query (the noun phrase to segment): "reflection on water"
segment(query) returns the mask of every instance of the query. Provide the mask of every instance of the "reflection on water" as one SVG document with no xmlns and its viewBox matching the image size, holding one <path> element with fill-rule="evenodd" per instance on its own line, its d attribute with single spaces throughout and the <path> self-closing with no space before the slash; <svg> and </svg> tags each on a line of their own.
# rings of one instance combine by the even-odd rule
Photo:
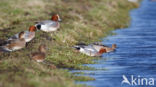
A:
<svg viewBox="0 0 156 87">
<path fill-rule="evenodd" d="M 85 84 L 97 87 L 156 87 L 156 83 L 155 82 L 155 86 L 145 86 L 145 82 L 143 86 L 137 86 L 142 83 L 137 82 L 140 80 L 141 82 L 141 78 L 147 78 L 148 82 L 150 77 L 155 79 L 156 75 L 156 2 L 152 2 L 148 0 L 143 0 L 140 8 L 133 10 L 130 13 L 131 18 L 132 18 L 130 27 L 125 29 L 122 29 L 114 31 L 118 35 L 110 36 L 104 39 L 103 43 L 106 44 L 110 45 L 114 43 L 117 44 L 118 47 L 116 51 L 112 53 L 103 54 L 103 58 L 100 60 L 94 60 L 98 63 L 96 64 L 87 64 L 86 66 L 94 67 L 98 69 L 96 70 L 80 70 L 81 72 L 85 72 L 85 76 L 90 76 L 96 79 L 95 81 L 81 82 L 76 82 L 78 83 Z M 136 79 L 136 83 L 138 84 L 133 84 L 133 86 L 125 83 L 126 84 L 120 85 L 123 80 L 123 76 L 124 74 L 131 84 L 131 75 L 132 75 L 137 78 Z M 75 70 L 77 71 L 72 71 L 75 72 L 79 72 L 79 70 Z"/>
</svg>

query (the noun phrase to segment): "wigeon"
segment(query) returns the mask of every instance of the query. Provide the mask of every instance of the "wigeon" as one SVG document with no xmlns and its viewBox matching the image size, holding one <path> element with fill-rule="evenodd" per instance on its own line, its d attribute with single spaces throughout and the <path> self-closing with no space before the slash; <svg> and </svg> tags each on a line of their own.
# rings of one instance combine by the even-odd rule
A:
<svg viewBox="0 0 156 87">
<path fill-rule="evenodd" d="M 77 45 L 72 47 L 75 48 L 76 51 L 80 52 L 89 56 L 100 56 L 104 53 L 106 53 L 106 49 L 101 48 L 99 51 L 94 48 L 90 45 L 86 46 L 88 45 L 84 45 L 80 44 L 82 45 Z"/>
<path fill-rule="evenodd" d="M 36 61 L 39 62 L 43 62 L 45 60 L 46 54 L 46 45 L 42 44 L 41 44 L 38 49 L 40 51 L 32 53 L 31 54 L 31 58 Z"/>
<path fill-rule="evenodd" d="M 97 42 L 90 45 L 92 46 L 94 46 L 92 47 L 98 51 L 102 48 L 106 49 L 106 52 L 110 52 L 115 51 L 116 47 L 117 47 L 116 44 L 112 44 L 112 47 L 108 47 L 108 46 L 102 44 L 102 43 L 99 42 L 97 43 Z"/>
<path fill-rule="evenodd" d="M 0 51 L 7 52 L 9 52 L 19 50 L 25 47 L 26 43 L 25 39 L 24 38 L 25 33 L 23 31 L 19 33 L 19 39 L 14 39 L 9 41 L 4 45 L 0 47 Z"/>
<path fill-rule="evenodd" d="M 51 20 L 47 20 L 39 22 L 35 25 L 37 28 L 38 29 L 45 32 L 50 32 L 57 31 L 60 26 L 60 23 L 59 23 L 61 20 L 58 14 L 56 14 L 52 16 Z"/>
<path fill-rule="evenodd" d="M 87 45 L 83 43 L 80 43 L 78 44 L 74 46 L 73 46 L 77 51 L 87 55 L 90 56 L 100 56 L 104 53 L 111 52 L 115 50 L 116 46 L 116 44 L 113 44 L 111 49 L 110 47 L 104 45 L 95 43 Z"/>
<path fill-rule="evenodd" d="M 34 26 L 30 26 L 28 31 L 24 31 L 25 35 L 24 34 L 24 38 L 26 42 L 30 42 L 35 36 L 36 27 Z M 18 39 L 19 37 L 19 33 L 16 34 L 8 39 L 9 40 Z"/>
</svg>

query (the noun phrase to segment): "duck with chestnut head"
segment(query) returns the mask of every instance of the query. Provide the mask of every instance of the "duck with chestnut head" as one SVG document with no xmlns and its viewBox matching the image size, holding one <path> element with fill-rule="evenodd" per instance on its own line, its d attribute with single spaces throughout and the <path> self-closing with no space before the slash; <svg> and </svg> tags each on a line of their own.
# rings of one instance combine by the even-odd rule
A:
<svg viewBox="0 0 156 87">
<path fill-rule="evenodd" d="M 112 44 L 112 47 L 107 46 L 102 44 L 103 43 L 97 42 L 94 43 L 89 45 L 91 46 L 98 51 L 102 48 L 106 49 L 107 54 L 109 52 L 115 51 L 117 47 L 117 45 L 116 44 Z"/>
<path fill-rule="evenodd" d="M 30 26 L 28 31 L 24 31 L 25 35 L 24 33 L 24 38 L 26 42 L 30 42 L 35 36 L 36 27 L 34 26 Z M 16 34 L 8 39 L 9 40 L 19 39 L 19 33 Z"/>
<path fill-rule="evenodd" d="M 72 47 L 75 48 L 76 52 L 79 52 L 85 54 L 89 56 L 95 56 L 93 57 L 100 56 L 104 53 L 106 53 L 106 49 L 100 48 L 102 49 L 97 50 L 90 45 L 80 44 L 82 45 L 78 44 L 80 45 L 76 45 Z"/>
<path fill-rule="evenodd" d="M 38 29 L 45 32 L 53 32 L 58 30 L 60 26 L 60 23 L 59 23 L 61 20 L 58 14 L 54 14 L 51 19 L 52 20 L 47 20 L 39 22 L 35 25 L 37 28 Z"/>
<path fill-rule="evenodd" d="M 113 44 L 112 47 L 109 47 L 105 45 L 94 43 L 88 45 L 84 43 L 79 43 L 74 46 L 72 47 L 75 48 L 76 51 L 79 52 L 80 52 L 89 56 L 100 56 L 104 53 L 106 53 L 110 52 L 115 51 L 116 48 L 116 44 Z"/>
</svg>

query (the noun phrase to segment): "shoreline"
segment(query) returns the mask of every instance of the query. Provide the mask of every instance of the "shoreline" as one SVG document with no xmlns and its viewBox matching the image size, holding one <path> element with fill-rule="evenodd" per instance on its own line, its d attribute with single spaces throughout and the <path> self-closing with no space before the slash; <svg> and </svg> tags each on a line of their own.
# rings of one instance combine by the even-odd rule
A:
<svg viewBox="0 0 156 87">
<path fill-rule="evenodd" d="M 86 2 L 88 1 L 76 1 L 74 2 L 70 0 L 62 1 L 54 0 L 55 4 L 51 1 L 45 1 L 41 0 L 39 1 L 35 0 L 31 2 L 31 0 L 26 1 L 16 0 L 19 2 L 6 1 L 2 1 L 2 6 L 0 9 L 2 11 L 8 9 L 6 12 L 1 15 L 0 19 L 2 22 L 0 30 L 0 35 L 1 39 L 6 39 L 11 36 L 17 32 L 28 29 L 30 25 L 33 25 L 35 21 L 43 20 L 51 18 L 51 12 L 57 13 L 58 10 L 62 20 L 61 27 L 59 31 L 53 34 L 52 38 L 49 39 L 50 34 L 41 32 L 40 31 L 36 32 L 36 36 L 34 40 L 28 44 L 27 48 L 25 48 L 20 51 L 13 52 L 11 53 L 7 53 L 0 55 L 1 61 L 0 70 L 1 72 L 0 79 L 3 87 L 11 87 L 11 85 L 18 87 L 22 86 L 25 87 L 81 87 L 84 85 L 78 85 L 74 83 L 74 80 L 82 80 L 80 81 L 94 80 L 93 78 L 87 77 L 78 77 L 68 72 L 70 71 L 63 68 L 72 69 L 90 69 L 89 67 L 85 67 L 81 64 L 90 64 L 95 63 L 91 60 L 98 58 L 91 57 L 78 53 L 73 52 L 72 46 L 78 42 L 84 42 L 89 43 L 97 41 L 101 41 L 98 39 L 110 35 L 112 30 L 127 27 L 129 23 L 128 11 L 138 6 L 138 4 L 128 2 L 128 1 L 119 0 L 117 1 L 109 0 L 111 1 L 103 0 Z M 53 69 L 41 63 L 37 63 L 31 60 L 27 55 L 36 50 L 41 43 L 46 44 L 51 50 L 48 51 L 46 60 L 58 67 L 57 69 Z M 7 18 L 3 21 L 2 18 Z M 24 5 L 20 5 L 24 3 Z"/>
</svg>

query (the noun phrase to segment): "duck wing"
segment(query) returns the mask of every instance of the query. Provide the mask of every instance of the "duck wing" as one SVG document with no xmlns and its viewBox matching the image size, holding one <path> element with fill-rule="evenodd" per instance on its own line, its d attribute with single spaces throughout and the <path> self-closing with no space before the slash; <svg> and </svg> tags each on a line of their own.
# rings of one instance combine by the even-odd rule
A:
<svg viewBox="0 0 156 87">
<path fill-rule="evenodd" d="M 95 56 L 97 52 L 96 50 L 89 48 L 91 49 L 85 48 L 83 52 L 81 52 L 89 56 Z"/>
<path fill-rule="evenodd" d="M 18 37 L 19 35 L 19 33 L 18 33 L 14 35 L 7 40 L 12 40 L 20 38 Z"/>
<path fill-rule="evenodd" d="M 45 25 L 51 27 L 51 26 L 56 27 L 58 26 L 58 23 L 54 21 L 48 20 L 44 20 L 46 21 L 43 21 L 37 24 L 41 25 Z"/>
<path fill-rule="evenodd" d="M 36 52 L 31 54 L 31 58 L 35 60 L 38 59 L 44 59 L 45 58 L 45 54 L 44 53 Z"/>
<path fill-rule="evenodd" d="M 0 52 L 10 52 L 11 50 L 6 48 L 3 46 L 0 47 Z"/>
</svg>

